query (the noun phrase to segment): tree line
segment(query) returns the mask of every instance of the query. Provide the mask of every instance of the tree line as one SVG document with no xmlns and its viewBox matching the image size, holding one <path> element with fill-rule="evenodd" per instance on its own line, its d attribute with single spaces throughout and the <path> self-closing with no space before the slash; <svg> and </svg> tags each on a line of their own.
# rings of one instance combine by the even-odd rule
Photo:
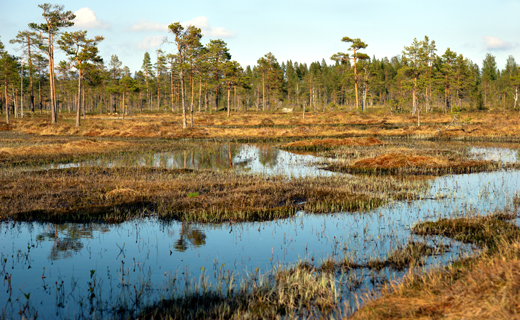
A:
<svg viewBox="0 0 520 320">
<path fill-rule="evenodd" d="M 200 29 L 194 26 L 183 27 L 179 22 L 168 25 L 168 33 L 163 45 L 171 47 L 171 54 L 160 48 L 153 53 L 145 52 L 141 69 L 132 73 L 114 54 L 107 62 L 100 56 L 98 45 L 105 39 L 101 36 L 88 37 L 86 30 L 66 31 L 74 22 L 75 15 L 62 6 L 47 4 L 38 5 L 42 11 L 42 23 L 28 23 L 28 29 L 19 32 L 9 43 L 17 44 L 21 55 L 11 55 L 0 40 L 0 109 L 9 124 L 9 116 L 24 117 L 24 108 L 31 112 L 50 111 L 52 124 L 58 121 L 59 112 L 76 112 L 76 126 L 87 113 L 119 113 L 123 118 L 129 114 L 158 111 L 183 113 L 183 128 L 193 125 L 193 112 L 211 112 L 226 111 L 229 118 L 231 112 L 256 111 L 275 111 L 282 107 L 292 110 L 322 112 L 344 109 L 366 111 L 369 106 L 382 106 L 395 113 L 408 112 L 416 116 L 419 124 L 421 114 L 432 112 L 450 112 L 467 109 L 484 110 L 489 108 L 516 109 L 520 84 L 519 68 L 513 56 L 509 56 L 504 69 L 500 70 L 493 55 L 487 54 L 480 69 L 478 64 L 449 48 L 444 52 L 438 52 L 434 41 L 425 36 L 422 40 L 415 39 L 397 56 L 379 59 L 368 54 L 368 44 L 358 38 L 343 37 L 347 53 L 341 52 L 331 55 L 331 65 L 324 60 L 306 64 L 290 60 L 280 63 L 271 52 L 259 58 L 256 65 L 243 67 L 231 58 L 230 50 L 222 39 L 211 40 L 204 46 L 201 41 L 203 35 Z M 68 59 L 58 62 L 53 58 L 59 49 Z"/>
</svg>

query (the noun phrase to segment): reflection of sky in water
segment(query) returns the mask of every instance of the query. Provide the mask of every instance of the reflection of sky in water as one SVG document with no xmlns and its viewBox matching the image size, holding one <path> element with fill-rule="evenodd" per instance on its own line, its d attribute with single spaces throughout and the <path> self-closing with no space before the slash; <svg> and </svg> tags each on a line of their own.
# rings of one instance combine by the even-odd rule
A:
<svg viewBox="0 0 520 320">
<path fill-rule="evenodd" d="M 485 160 L 500 161 L 504 163 L 512 163 L 520 161 L 519 149 L 501 148 L 492 148 L 474 147 L 470 147 L 469 154 L 474 158 L 480 160 Z"/>
<path fill-rule="evenodd" d="M 309 155 L 300 155 L 277 149 L 270 146 L 258 146 L 243 144 L 245 145 L 216 145 L 212 148 L 187 150 L 149 154 L 130 155 L 125 157 L 117 157 L 101 158 L 77 163 L 51 164 L 43 167 L 43 169 L 60 169 L 87 166 L 118 167 L 116 166 L 144 166 L 161 167 L 175 169 L 179 168 L 200 169 L 235 169 L 257 174 L 282 175 L 290 177 L 315 176 L 329 176 L 335 174 L 328 171 L 321 170 L 316 166 L 326 160 Z"/>
<path fill-rule="evenodd" d="M 177 290 L 181 290 L 184 282 L 183 273 L 194 279 L 200 279 L 202 267 L 207 273 L 206 279 L 214 283 L 222 268 L 238 275 L 255 272 L 256 268 L 265 273 L 278 264 L 291 264 L 302 259 L 312 259 L 316 262 L 333 254 L 337 257 L 348 255 L 358 261 L 365 261 L 375 257 L 385 258 L 389 251 L 413 239 L 423 239 L 410 234 L 410 227 L 420 221 L 456 216 L 471 211 L 484 214 L 512 207 L 512 197 L 520 192 L 520 171 L 500 171 L 498 172 L 443 176 L 430 181 L 430 190 L 424 199 L 411 202 L 394 202 L 366 213 L 342 213 L 317 215 L 300 212 L 291 218 L 269 222 L 254 222 L 231 225 L 227 223 L 216 225 L 183 224 L 175 221 L 164 223 L 151 218 L 131 221 L 118 225 L 94 224 L 68 224 L 55 226 L 51 224 L 0 222 L 0 244 L 1 260 L 8 259 L 0 269 L 0 276 L 11 274 L 14 291 L 12 300 L 21 297 L 10 310 L 15 314 L 26 301 L 21 292 L 31 292 L 32 304 L 40 310 L 39 315 L 50 318 L 82 313 L 79 301 L 85 301 L 91 270 L 96 270 L 99 288 L 103 290 L 104 301 L 95 308 L 108 308 L 115 303 L 132 303 L 135 293 L 133 285 L 146 291 L 142 303 L 150 303 L 168 294 L 167 283 L 177 274 Z M 253 172 L 300 174 L 297 167 L 303 165 L 308 171 L 319 159 L 245 145 L 232 150 L 232 163 Z M 229 149 L 221 150 L 205 157 L 192 157 L 189 152 L 175 157 L 165 154 L 153 155 L 152 159 L 138 160 L 161 166 L 185 165 L 229 165 Z M 374 288 L 371 281 L 374 273 L 363 270 L 355 272 L 363 281 L 362 289 L 342 291 L 343 299 L 350 301 L 363 290 Z M 467 253 L 469 247 L 456 245 L 448 255 L 428 259 L 430 266 L 456 257 L 460 249 Z M 65 281 L 66 308 L 56 307 L 57 291 L 60 281 Z M 398 279 L 403 273 L 385 269 L 379 274 L 386 279 Z M 0 292 L 0 301 L 7 300 L 6 281 Z M 428 241 L 450 243 L 447 239 L 432 237 Z M 69 241 L 70 245 L 60 245 L 54 236 L 56 232 L 60 241 Z"/>
</svg>

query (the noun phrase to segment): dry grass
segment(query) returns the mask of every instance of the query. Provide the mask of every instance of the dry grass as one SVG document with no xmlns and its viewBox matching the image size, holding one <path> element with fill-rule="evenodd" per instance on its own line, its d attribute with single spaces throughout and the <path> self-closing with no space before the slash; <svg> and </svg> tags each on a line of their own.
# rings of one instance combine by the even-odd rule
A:
<svg viewBox="0 0 520 320">
<path fill-rule="evenodd" d="M 104 153 L 117 150 L 128 149 L 131 144 L 130 142 L 116 141 L 100 141 L 84 139 L 83 140 L 66 142 L 22 147 L 6 147 L 0 148 L 0 159 L 8 161 L 14 158 L 29 157 L 39 157 L 51 154 L 56 157 L 63 155 L 96 154 Z"/>
<path fill-rule="evenodd" d="M 240 174 L 233 171 L 224 172 L 198 171 L 183 169 L 176 170 L 140 167 L 116 168 L 95 168 L 84 167 L 33 172 L 21 172 L 17 170 L 3 170 L 0 175 L 0 218 L 5 219 L 55 221 L 122 221 L 153 210 L 163 219 L 205 222 L 269 220 L 288 217 L 301 209 L 313 212 L 352 211 L 375 208 L 391 198 L 416 198 L 420 189 L 427 185 L 423 182 L 411 182 L 394 179 L 375 179 L 368 177 L 351 178 L 342 176 L 329 178 L 322 177 L 289 180 L 279 177 L 267 177 Z"/>
<path fill-rule="evenodd" d="M 351 319 L 518 319 L 520 314 L 520 228 L 503 220 L 506 215 L 485 218 L 469 219 L 442 220 L 437 223 L 429 223 L 429 228 L 436 230 L 435 234 L 458 235 L 459 240 L 480 244 L 488 248 L 476 258 L 468 258 L 445 269 L 432 271 L 425 274 L 415 274 L 411 271 L 402 284 L 389 285 L 388 290 L 384 290 L 381 298 L 370 301 L 355 314 Z"/>
<path fill-rule="evenodd" d="M 369 113 L 359 114 L 355 112 L 345 112 L 307 113 L 304 120 L 300 114 L 266 113 L 235 113 L 228 119 L 224 113 L 205 114 L 196 112 L 194 116 L 195 129 L 183 130 L 181 126 L 181 115 L 168 113 L 146 114 L 135 115 L 123 120 L 112 115 L 89 115 L 80 128 L 74 127 L 74 114 L 61 113 L 57 124 L 51 125 L 47 115 L 30 115 L 23 119 L 14 119 L 10 127 L 0 122 L 0 128 L 39 135 L 75 135 L 93 137 L 158 137 L 181 138 L 258 139 L 293 139 L 299 137 L 341 137 L 364 136 L 387 137 L 406 137 L 440 139 L 458 139 L 517 140 L 520 135 L 520 125 L 518 112 L 463 113 L 460 119 L 471 118 L 470 124 L 446 127 L 453 119 L 453 115 L 436 113 L 422 115 L 423 126 L 416 127 L 416 118 L 408 115 L 395 115 L 383 109 L 372 109 Z"/>
<path fill-rule="evenodd" d="M 338 299 L 335 278 L 329 274 L 315 274 L 304 269 L 296 267 L 292 269 L 276 271 L 267 277 L 263 276 L 259 279 L 254 275 L 246 282 L 241 284 L 239 289 L 235 291 L 227 285 L 226 292 L 205 289 L 201 286 L 187 293 L 174 293 L 175 297 L 163 301 L 155 306 L 148 308 L 136 318 L 141 319 L 257 319 L 300 319 L 304 318 L 311 319 L 341 314 L 338 305 Z"/>
<path fill-rule="evenodd" d="M 454 173 L 469 173 L 487 171 L 492 171 L 501 168 L 501 165 L 492 161 L 474 160 L 468 160 L 439 158 L 428 156 L 407 154 L 400 152 L 389 152 L 377 156 L 355 160 L 345 164 L 339 163 L 330 165 L 326 169 L 337 172 L 360 174 L 411 174 L 440 175 Z"/>
<path fill-rule="evenodd" d="M 326 272 L 335 272 L 353 269 L 367 269 L 380 270 L 389 267 L 396 270 L 403 270 L 410 267 L 423 264 L 423 258 L 434 255 L 439 255 L 447 250 L 447 246 L 442 245 L 436 246 L 431 246 L 422 242 L 410 241 L 404 246 L 400 246 L 390 251 L 388 257 L 385 259 L 374 259 L 364 262 L 355 262 L 347 256 L 339 260 L 332 258 L 327 259 L 321 263 L 317 268 L 307 261 L 300 263 L 300 267 L 311 271 Z"/>
<path fill-rule="evenodd" d="M 205 143 L 195 143 L 187 141 L 179 141 L 174 143 L 170 140 L 154 138 L 149 139 L 145 138 L 90 138 L 71 136 L 39 136 L 9 132 L 0 132 L 0 167 L 8 167 L 24 165 L 36 165 L 50 163 L 63 163 L 78 162 L 94 158 L 101 158 L 111 155 L 116 155 L 121 156 L 134 153 L 145 154 L 153 152 L 181 150 L 204 147 Z"/>
</svg>

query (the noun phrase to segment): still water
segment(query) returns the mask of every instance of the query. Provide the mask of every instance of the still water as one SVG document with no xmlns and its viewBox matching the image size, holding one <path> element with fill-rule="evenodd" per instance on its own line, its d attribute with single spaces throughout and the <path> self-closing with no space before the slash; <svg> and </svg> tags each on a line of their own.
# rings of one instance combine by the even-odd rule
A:
<svg viewBox="0 0 520 320">
<path fill-rule="evenodd" d="M 137 313 L 142 307 L 202 282 L 213 286 L 253 274 L 262 274 L 281 266 L 290 266 L 304 259 L 316 263 L 330 256 L 340 258 L 346 255 L 359 262 L 375 258 L 385 258 L 391 250 L 406 244 L 409 240 L 420 238 L 410 234 L 410 227 L 419 221 L 458 216 L 471 212 L 486 214 L 499 210 L 513 208 L 512 199 L 520 193 L 520 171 L 500 171 L 499 172 L 443 176 L 431 181 L 429 190 L 423 199 L 411 202 L 393 202 L 369 212 L 324 214 L 317 215 L 301 212 L 290 218 L 276 221 L 233 224 L 189 224 L 173 221 L 168 222 L 160 221 L 152 216 L 115 225 L 105 224 L 65 224 L 9 222 L 0 223 L 0 275 L 2 279 L 0 295 L 0 311 L 4 318 L 20 318 L 20 313 L 45 319 L 64 318 L 97 318 L 115 315 L 117 308 L 128 308 Z M 298 155 L 265 146 L 239 145 L 235 146 L 220 146 L 206 153 L 186 152 L 153 154 L 131 159 L 123 158 L 100 159 L 82 163 L 51 165 L 51 168 L 92 165 L 104 166 L 147 165 L 174 168 L 185 167 L 241 170 L 256 173 L 285 175 L 289 177 L 332 174 L 319 168 L 326 160 L 307 155 Z M 344 301 L 355 307 L 358 295 L 386 281 L 400 278 L 404 273 L 388 269 L 382 271 L 356 270 L 339 287 Z M 451 244 L 451 250 L 445 254 L 428 258 L 425 268 L 430 268 L 471 252 L 475 248 L 433 236 L 424 240 L 433 243 Z M 475 157 L 485 159 L 500 154 L 499 161 L 517 161 L 515 150 L 507 149 L 471 149 Z M 360 286 L 350 287 L 353 277 L 360 281 Z"/>
</svg>

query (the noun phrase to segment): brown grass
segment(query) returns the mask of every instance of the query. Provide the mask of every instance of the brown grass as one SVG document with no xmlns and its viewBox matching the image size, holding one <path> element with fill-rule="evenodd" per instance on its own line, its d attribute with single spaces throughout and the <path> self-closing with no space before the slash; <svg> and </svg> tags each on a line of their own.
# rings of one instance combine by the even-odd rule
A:
<svg viewBox="0 0 520 320">
<path fill-rule="evenodd" d="M 503 237 L 496 228 L 502 229 L 502 225 L 493 227 L 490 223 L 494 218 L 474 219 L 472 225 L 479 225 L 483 231 L 488 230 L 487 239 L 496 244 L 494 248 L 483 252 L 478 258 L 468 258 L 445 269 L 431 271 L 425 274 L 416 274 L 412 272 L 407 276 L 402 284 L 392 284 L 385 289 L 381 298 L 370 301 L 350 319 L 518 319 L 520 315 L 520 245 L 519 228 L 512 225 L 506 228 L 515 230 L 513 236 Z M 468 236 L 473 232 L 473 228 L 466 230 L 462 225 L 460 231 Z"/>
<path fill-rule="evenodd" d="M 206 222 L 271 220 L 291 216 L 297 210 L 304 209 L 311 212 L 353 211 L 374 208 L 385 202 L 381 199 L 416 197 L 417 191 L 426 185 L 421 182 L 410 182 L 391 179 L 377 180 L 366 176 L 355 179 L 345 177 L 296 179 L 290 180 L 277 177 L 265 177 L 239 174 L 232 171 L 226 172 L 198 171 L 183 169 L 176 170 L 140 167 L 124 168 L 81 168 L 29 172 L 21 172 L 17 170 L 2 170 L 0 176 L 0 219 L 56 221 L 123 221 L 153 210 L 163 219 Z M 198 194 L 194 198 L 189 194 Z"/>
<path fill-rule="evenodd" d="M 84 140 L 66 142 L 22 147 L 8 147 L 0 148 L 0 155 L 4 154 L 8 161 L 12 157 L 36 157 L 50 154 L 56 156 L 67 154 L 70 155 L 101 153 L 124 149 L 129 147 L 130 143 L 121 141 L 100 141 L 84 139 Z"/>
<path fill-rule="evenodd" d="M 43 135 L 74 135 L 92 137 L 159 137 L 180 138 L 267 139 L 293 138 L 305 136 L 333 138 L 359 136 L 390 137 L 405 137 L 439 139 L 450 139 L 517 140 L 520 135 L 520 124 L 518 112 L 463 113 L 460 119 L 471 118 L 470 124 L 457 125 L 445 128 L 453 119 L 453 115 L 437 113 L 422 115 L 423 126 L 416 127 L 416 118 L 408 115 L 395 115 L 384 109 L 373 109 L 367 113 L 345 112 L 307 113 L 304 120 L 299 113 L 288 114 L 278 113 L 233 113 L 229 119 L 224 113 L 194 113 L 195 130 L 183 130 L 181 126 L 181 115 L 168 113 L 142 114 L 131 116 L 124 120 L 110 115 L 88 115 L 80 128 L 74 127 L 74 114 L 61 113 L 57 124 L 50 124 L 49 115 L 31 115 L 21 119 L 13 119 L 9 128 L 0 122 L 0 127 L 15 131 Z M 260 124 L 266 119 L 270 120 L 269 125 Z"/>
<path fill-rule="evenodd" d="M 339 163 L 328 166 L 327 169 L 332 171 L 359 174 L 415 174 L 438 175 L 453 173 L 469 173 L 494 170 L 500 169 L 500 165 L 492 161 L 466 160 L 445 159 L 428 156 L 412 155 L 399 152 L 392 152 L 372 157 L 355 160 L 350 163 L 344 164 Z"/>
</svg>

